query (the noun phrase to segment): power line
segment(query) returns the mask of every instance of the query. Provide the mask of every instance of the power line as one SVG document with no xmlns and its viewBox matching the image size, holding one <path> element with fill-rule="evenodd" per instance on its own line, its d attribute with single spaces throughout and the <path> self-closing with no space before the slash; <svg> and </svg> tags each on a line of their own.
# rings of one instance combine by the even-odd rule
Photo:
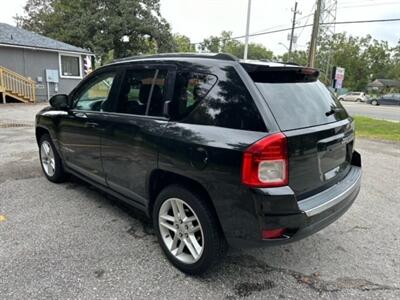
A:
<svg viewBox="0 0 400 300">
<path fill-rule="evenodd" d="M 373 3 L 369 4 L 349 5 L 339 5 L 338 8 L 339 9 L 358 8 L 371 7 L 377 6 L 390 5 L 400 5 L 400 2 L 384 2 L 382 3 Z"/>
<path fill-rule="evenodd" d="M 311 10 L 311 11 L 312 12 L 303 18 L 307 17 L 306 22 L 305 20 L 304 24 L 307 24 L 311 15 L 312 17 L 314 14 L 315 9 L 316 5 L 316 2 L 315 2 Z M 298 40 L 304 31 L 304 26 L 301 31 L 298 35 Z"/>
<path fill-rule="evenodd" d="M 368 23 L 389 22 L 395 22 L 400 21 L 400 18 L 392 18 L 390 19 L 379 19 L 365 20 L 347 21 L 329 22 L 323 23 L 318 24 L 320 25 L 333 25 L 354 24 Z M 288 27 L 286 28 L 261 32 L 249 34 L 248 36 L 250 37 L 263 35 L 276 33 L 281 32 L 288 31 L 292 29 L 292 27 Z M 306 24 L 304 25 L 296 26 L 295 29 L 303 28 L 307 27 L 311 27 L 314 25 L 312 24 Z M 223 41 L 226 40 L 238 39 L 245 38 L 245 34 L 240 36 L 232 37 L 228 39 L 224 39 Z M 191 43 L 195 45 L 203 44 L 203 42 L 199 42 L 195 43 Z"/>
<path fill-rule="evenodd" d="M 275 26 L 270 27 L 255 31 L 254 33 L 260 33 L 271 30 L 272 29 L 278 28 L 280 27 L 287 26 L 287 22 L 286 24 L 275 25 Z M 314 15 L 314 12 L 311 13 L 300 18 L 296 18 L 296 22 L 307 18 L 308 19 L 304 22 L 307 23 L 308 21 L 310 16 Z M 314 6 L 315 8 L 315 5 Z M 314 11 L 314 8 L 313 9 Z"/>
</svg>

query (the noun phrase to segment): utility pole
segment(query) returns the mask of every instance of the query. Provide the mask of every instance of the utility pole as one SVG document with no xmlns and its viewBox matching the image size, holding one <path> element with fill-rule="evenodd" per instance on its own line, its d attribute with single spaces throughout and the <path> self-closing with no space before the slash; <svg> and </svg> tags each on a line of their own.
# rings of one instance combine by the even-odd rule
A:
<svg viewBox="0 0 400 300">
<path fill-rule="evenodd" d="M 292 9 L 293 13 L 292 28 L 290 37 L 290 41 L 288 53 L 288 61 L 290 61 L 291 53 L 292 52 L 292 48 L 294 37 L 294 31 L 296 23 L 296 16 L 298 13 L 301 14 L 298 10 L 297 12 L 297 6 L 298 4 L 296 0 L 294 9 Z"/>
<path fill-rule="evenodd" d="M 251 4 L 251 0 L 248 0 L 247 20 L 246 26 L 245 41 L 244 56 L 244 60 L 247 60 L 248 54 L 248 48 L 249 36 L 250 18 Z"/>
<path fill-rule="evenodd" d="M 315 65 L 316 50 L 317 46 L 317 42 L 319 30 L 319 25 L 321 12 L 321 8 L 322 0 L 317 0 L 317 6 L 316 10 L 314 14 L 313 26 L 310 44 L 308 59 L 308 66 L 310 67 L 314 67 Z"/>
</svg>

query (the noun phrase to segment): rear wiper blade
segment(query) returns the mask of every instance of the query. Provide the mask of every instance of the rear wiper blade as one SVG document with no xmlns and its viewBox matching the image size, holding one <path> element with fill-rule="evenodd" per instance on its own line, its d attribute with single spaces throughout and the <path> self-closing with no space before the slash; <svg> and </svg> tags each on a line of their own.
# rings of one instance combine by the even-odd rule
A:
<svg viewBox="0 0 400 300">
<path fill-rule="evenodd" d="M 342 108 L 331 108 L 331 110 L 325 113 L 326 116 L 330 116 L 330 115 L 334 114 L 343 110 Z"/>
</svg>

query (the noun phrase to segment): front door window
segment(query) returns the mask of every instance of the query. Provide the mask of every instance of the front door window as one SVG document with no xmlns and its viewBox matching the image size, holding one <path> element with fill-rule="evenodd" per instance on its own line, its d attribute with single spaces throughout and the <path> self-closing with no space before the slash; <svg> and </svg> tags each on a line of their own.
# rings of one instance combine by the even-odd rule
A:
<svg viewBox="0 0 400 300">
<path fill-rule="evenodd" d="M 76 110 L 93 111 L 102 111 L 105 104 L 108 99 L 110 92 L 115 76 L 115 74 L 106 73 L 108 74 L 101 74 L 88 83 L 79 93 L 74 102 L 74 107 Z"/>
</svg>

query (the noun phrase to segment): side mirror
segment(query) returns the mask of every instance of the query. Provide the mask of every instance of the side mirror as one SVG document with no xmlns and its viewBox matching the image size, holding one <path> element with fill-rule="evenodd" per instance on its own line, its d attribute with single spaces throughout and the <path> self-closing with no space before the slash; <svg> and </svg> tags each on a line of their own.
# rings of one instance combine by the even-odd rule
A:
<svg viewBox="0 0 400 300">
<path fill-rule="evenodd" d="M 69 107 L 69 102 L 68 95 L 63 94 L 60 94 L 52 96 L 49 102 L 51 106 L 57 109 L 68 109 Z"/>
</svg>

